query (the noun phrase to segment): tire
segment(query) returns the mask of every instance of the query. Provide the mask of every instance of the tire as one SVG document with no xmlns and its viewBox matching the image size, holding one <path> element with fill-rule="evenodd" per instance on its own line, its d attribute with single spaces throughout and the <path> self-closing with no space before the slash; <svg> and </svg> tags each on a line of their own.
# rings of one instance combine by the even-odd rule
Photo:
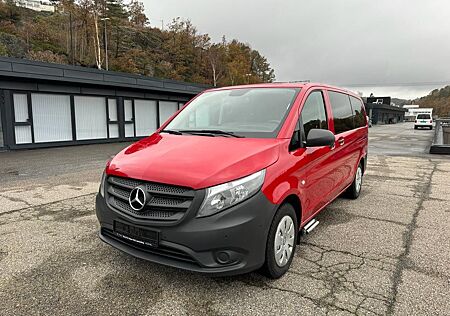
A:
<svg viewBox="0 0 450 316">
<path fill-rule="evenodd" d="M 346 196 L 352 199 L 356 199 L 359 197 L 361 190 L 362 186 L 363 174 L 363 169 L 361 161 L 355 173 L 355 175 L 354 180 L 351 185 L 347 190 L 346 192 Z"/>
<path fill-rule="evenodd" d="M 432 130 L 433 128 L 431 125 L 429 129 Z"/>
<path fill-rule="evenodd" d="M 265 262 L 260 272 L 266 276 L 273 279 L 277 279 L 284 275 L 288 270 L 292 262 L 294 256 L 297 243 L 298 233 L 298 228 L 296 212 L 292 205 L 286 203 L 286 204 L 281 205 L 274 217 L 270 228 L 266 245 L 266 253 Z M 276 253 L 275 248 L 276 243 L 281 251 L 281 252 Z M 290 248 L 291 250 L 290 254 L 288 254 Z M 288 225 L 292 223 L 292 227 Z M 284 232 L 284 239 L 282 237 Z M 283 227 L 287 224 L 286 228 Z"/>
<path fill-rule="evenodd" d="M 414 126 L 414 129 L 417 130 L 419 128 L 416 126 Z"/>
</svg>

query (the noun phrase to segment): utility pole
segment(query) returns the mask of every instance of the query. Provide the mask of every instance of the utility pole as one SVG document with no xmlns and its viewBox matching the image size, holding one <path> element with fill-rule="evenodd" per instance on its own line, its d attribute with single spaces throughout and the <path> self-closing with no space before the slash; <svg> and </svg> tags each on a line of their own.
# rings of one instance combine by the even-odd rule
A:
<svg viewBox="0 0 450 316">
<path fill-rule="evenodd" d="M 74 64 L 74 53 L 73 36 L 73 29 L 72 16 L 72 12 L 70 12 L 69 15 L 69 22 L 70 34 L 70 38 L 71 56 L 71 62 L 73 66 Z"/>
<path fill-rule="evenodd" d="M 107 30 L 107 20 L 110 20 L 110 18 L 106 18 L 108 17 L 100 19 L 104 21 L 104 40 L 105 58 L 105 66 L 106 70 L 109 70 L 108 57 L 108 47 Z"/>
</svg>

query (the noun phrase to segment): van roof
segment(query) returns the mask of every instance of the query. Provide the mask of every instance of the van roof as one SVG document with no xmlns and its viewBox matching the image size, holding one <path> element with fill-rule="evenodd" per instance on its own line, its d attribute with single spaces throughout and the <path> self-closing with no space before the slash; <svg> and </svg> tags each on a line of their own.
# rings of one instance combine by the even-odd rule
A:
<svg viewBox="0 0 450 316">
<path fill-rule="evenodd" d="M 229 86 L 209 89 L 205 91 L 216 91 L 236 89 L 255 88 L 302 88 L 306 89 L 312 87 L 318 87 L 322 88 L 335 90 L 360 98 L 360 96 L 351 91 L 341 88 L 325 84 L 320 83 L 302 82 L 276 82 L 272 83 L 267 83 L 253 84 L 243 85 Z"/>
</svg>

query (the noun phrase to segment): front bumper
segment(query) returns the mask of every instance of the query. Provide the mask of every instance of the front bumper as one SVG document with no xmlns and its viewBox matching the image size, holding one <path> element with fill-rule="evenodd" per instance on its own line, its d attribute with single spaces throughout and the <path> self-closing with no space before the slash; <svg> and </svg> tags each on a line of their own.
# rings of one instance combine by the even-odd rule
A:
<svg viewBox="0 0 450 316">
<path fill-rule="evenodd" d="M 98 194 L 96 200 L 96 213 L 101 226 L 99 237 L 105 242 L 122 251 L 139 258 L 173 267 L 215 275 L 231 275 L 245 273 L 258 269 L 264 263 L 267 235 L 277 206 L 271 203 L 260 190 L 255 196 L 233 207 L 222 212 L 208 217 L 195 218 L 196 209 L 191 209 L 187 215 L 179 222 L 172 226 L 143 221 L 124 214 L 107 204 L 102 196 Z M 150 229 L 159 232 L 159 247 L 146 246 L 120 236 L 113 231 L 113 221 L 120 221 L 132 226 Z"/>
</svg>

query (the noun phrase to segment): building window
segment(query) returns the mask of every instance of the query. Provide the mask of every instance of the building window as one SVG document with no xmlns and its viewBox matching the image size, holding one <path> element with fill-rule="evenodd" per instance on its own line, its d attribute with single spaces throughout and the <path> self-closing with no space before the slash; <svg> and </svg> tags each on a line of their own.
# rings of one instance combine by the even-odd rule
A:
<svg viewBox="0 0 450 316">
<path fill-rule="evenodd" d="M 2 122 L 1 107 L 0 109 L 0 147 L 3 147 L 4 145 L 3 130 L 2 126 Z"/>
<path fill-rule="evenodd" d="M 66 95 L 46 94 L 33 94 L 31 96 L 33 123 L 35 143 L 61 141 L 68 141 L 72 140 L 72 126 L 71 119 L 70 96 Z"/>
<path fill-rule="evenodd" d="M 103 97 L 75 96 L 74 99 L 76 130 L 76 136 L 77 140 L 98 139 L 107 139 L 106 99 Z"/>
<path fill-rule="evenodd" d="M 115 99 L 108 99 L 108 120 L 109 138 L 118 138 L 119 136 L 118 118 L 117 109 L 117 100 Z"/>
<path fill-rule="evenodd" d="M 155 132 L 157 128 L 157 102 L 152 100 L 140 100 L 136 99 L 134 102 L 134 110 L 135 126 L 136 136 L 148 136 Z"/>
<path fill-rule="evenodd" d="M 160 115 L 159 120 L 159 124 L 160 126 L 166 122 L 174 113 L 178 111 L 179 106 L 177 102 L 164 101 L 160 101 L 159 104 L 159 113 Z"/>
<path fill-rule="evenodd" d="M 133 101 L 131 100 L 127 99 L 125 100 L 124 101 L 124 118 L 125 122 L 124 123 L 125 133 L 125 137 L 133 137 L 135 136 L 134 125 L 134 118 Z"/>
<path fill-rule="evenodd" d="M 27 94 L 13 94 L 14 112 L 14 120 L 15 140 L 16 144 L 23 144 L 32 143 L 32 131 L 31 122 L 28 103 Z"/>
</svg>

